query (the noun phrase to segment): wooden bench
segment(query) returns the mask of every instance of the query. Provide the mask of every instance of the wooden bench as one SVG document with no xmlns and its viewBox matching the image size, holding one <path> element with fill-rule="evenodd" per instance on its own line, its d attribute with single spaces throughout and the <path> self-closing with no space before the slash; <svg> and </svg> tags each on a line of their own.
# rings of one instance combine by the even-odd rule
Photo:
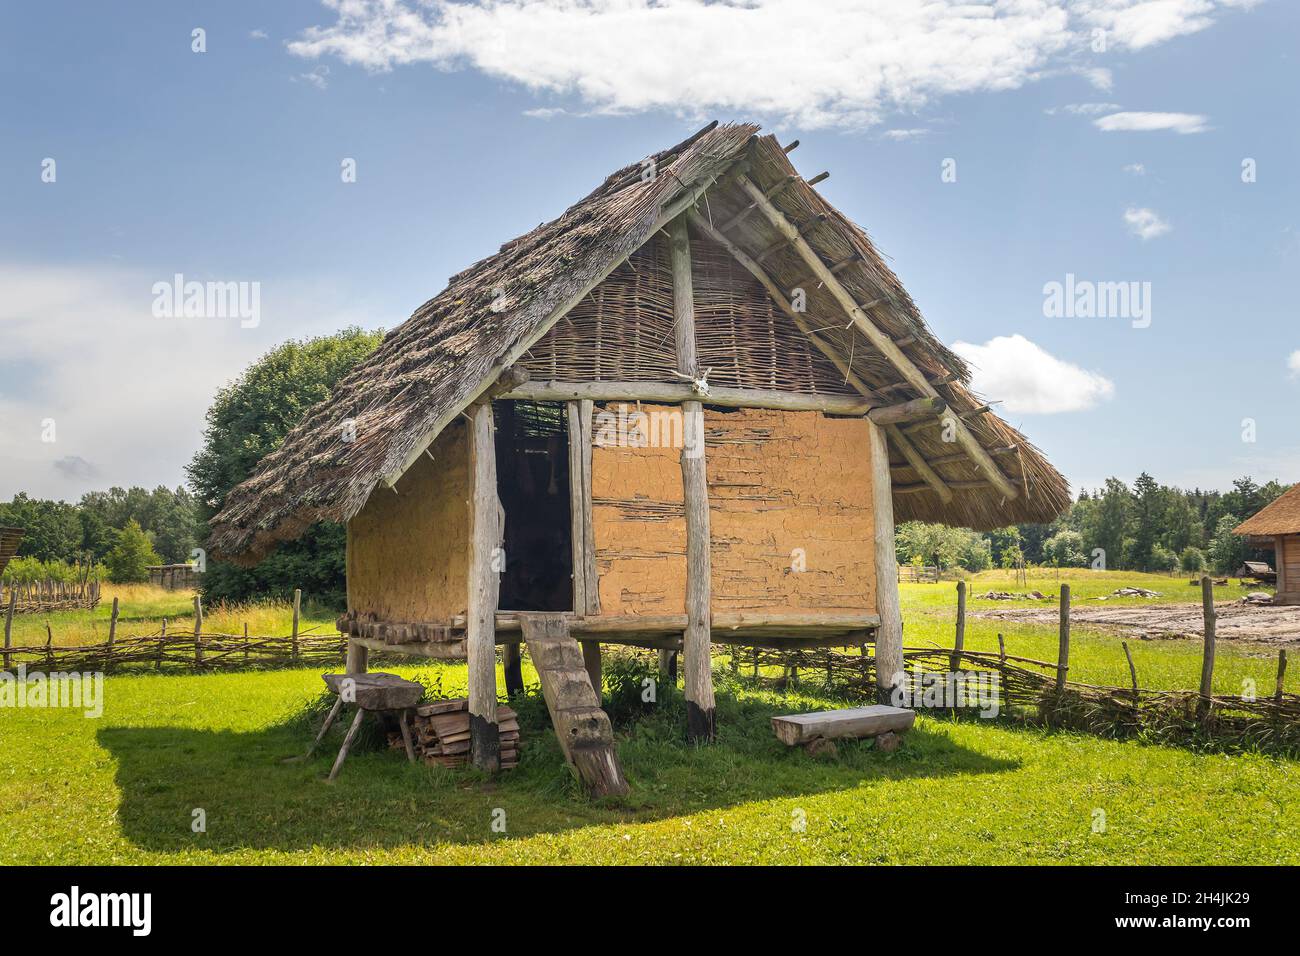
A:
<svg viewBox="0 0 1300 956">
<path fill-rule="evenodd" d="M 875 738 L 877 747 L 889 752 L 897 748 L 900 735 L 913 727 L 916 715 L 914 711 L 880 704 L 865 707 L 773 717 L 771 721 L 776 737 L 789 746 L 802 746 L 811 753 L 834 752 L 834 745 L 828 742 L 840 738 Z"/>
<path fill-rule="evenodd" d="M 396 712 L 409 762 L 416 762 L 407 712 L 417 705 L 423 696 L 424 689 L 421 684 L 406 680 L 397 675 L 377 672 L 349 674 L 326 674 L 322 676 L 328 687 L 337 697 L 322 727 L 306 755 L 311 756 L 339 714 L 345 702 L 356 704 L 357 710 L 328 777 L 331 782 L 336 778 L 346 758 L 366 712 Z"/>
</svg>

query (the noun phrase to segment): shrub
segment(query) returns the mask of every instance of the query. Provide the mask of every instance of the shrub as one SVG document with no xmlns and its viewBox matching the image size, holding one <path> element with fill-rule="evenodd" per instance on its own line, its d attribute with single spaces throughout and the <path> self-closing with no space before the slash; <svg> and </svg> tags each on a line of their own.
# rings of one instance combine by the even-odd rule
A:
<svg viewBox="0 0 1300 956">
<path fill-rule="evenodd" d="M 109 580 L 114 583 L 142 583 L 148 581 L 148 566 L 162 564 L 162 559 L 154 550 L 149 537 L 135 520 L 131 519 L 117 536 L 117 542 L 105 559 Z"/>
<path fill-rule="evenodd" d="M 1179 561 L 1181 569 L 1186 572 L 1200 572 L 1205 570 L 1206 564 L 1206 558 L 1204 553 L 1201 549 L 1194 547 L 1188 547 L 1180 554 Z"/>
</svg>

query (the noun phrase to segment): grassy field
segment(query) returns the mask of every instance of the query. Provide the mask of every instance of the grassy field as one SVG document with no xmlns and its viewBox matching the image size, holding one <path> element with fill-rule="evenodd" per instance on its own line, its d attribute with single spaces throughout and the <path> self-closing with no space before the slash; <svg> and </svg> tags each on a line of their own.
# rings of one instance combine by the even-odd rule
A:
<svg viewBox="0 0 1300 956">
<path fill-rule="evenodd" d="M 569 778 L 535 687 L 518 706 L 525 740 L 520 768 L 491 781 L 471 772 L 409 766 L 395 751 L 357 753 L 333 786 L 323 782 L 340 734 L 310 762 L 283 763 L 310 741 L 321 685 L 318 669 L 245 674 L 109 676 L 103 717 L 95 720 L 69 710 L 0 709 L 0 864 L 25 863 L 1111 863 L 1300 863 L 1300 774 L 1294 761 L 1249 754 L 1229 756 L 923 714 L 894 755 L 848 743 L 837 761 L 813 758 L 778 744 L 767 722 L 773 714 L 844 705 L 810 682 L 797 692 L 779 694 L 718 673 L 719 742 L 701 749 L 681 743 L 684 714 L 675 694 L 638 719 L 619 720 L 620 753 L 634 792 L 628 800 L 591 804 Z M 904 586 L 908 645 L 951 643 L 953 584 Z M 1195 642 L 1160 641 L 1134 647 L 1144 685 L 1193 686 L 1200 665 Z M 1074 665 L 1091 679 L 1128 680 L 1115 636 L 1078 633 Z M 1052 660 L 1055 630 L 1003 627 L 1012 652 Z M 417 668 L 384 668 L 425 680 L 449 696 L 464 692 L 464 665 L 440 664 Z M 1220 651 L 1220 674 L 1272 673 L 1247 650 L 1228 646 Z M 141 622 L 185 604 L 186 595 L 155 596 L 134 613 Z M 996 646 L 996 630 L 972 619 L 967 646 Z M 1089 586 L 1151 585 L 1147 576 L 1121 575 Z M 191 828 L 198 808 L 206 815 L 206 832 Z"/>
</svg>

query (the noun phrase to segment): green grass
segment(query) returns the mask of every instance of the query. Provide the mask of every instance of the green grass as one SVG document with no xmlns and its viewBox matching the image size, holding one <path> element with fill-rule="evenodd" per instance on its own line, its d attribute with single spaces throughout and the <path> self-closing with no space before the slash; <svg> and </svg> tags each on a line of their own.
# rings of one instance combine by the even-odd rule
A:
<svg viewBox="0 0 1300 956">
<path fill-rule="evenodd" d="M 633 789 L 628 800 L 591 803 L 566 771 L 535 686 L 517 705 L 525 738 L 520 768 L 491 780 L 474 773 L 408 765 L 399 753 L 376 749 L 353 756 L 333 786 L 323 780 L 340 740 L 339 727 L 310 762 L 281 762 L 307 748 L 321 704 L 318 669 L 215 675 L 110 675 L 101 719 L 66 710 L 0 709 L 0 864 L 31 863 L 1145 863 L 1300 863 L 1300 774 L 1295 761 L 1252 754 L 1215 754 L 995 723 L 922 715 L 900 751 L 886 755 L 854 742 L 842 745 L 839 760 L 816 759 L 778 744 L 770 730 L 771 715 L 845 705 L 823 694 L 811 674 L 799 690 L 785 695 L 718 673 L 719 741 L 708 748 L 684 744 L 682 703 L 674 694 L 643 717 L 618 721 L 620 755 Z M 903 586 L 908 645 L 952 644 L 954 584 Z M 1199 675 L 1199 641 L 1130 642 L 1144 686 L 1193 687 Z M 1129 678 L 1117 636 L 1075 628 L 1073 677 L 1126 685 Z M 970 619 L 966 645 L 994 650 L 1001 629 L 1013 654 L 1055 660 L 1056 628 Z M 1263 652 L 1221 643 L 1215 685 L 1226 691 L 1247 675 L 1271 689 L 1274 658 Z M 1184 579 L 1112 573 L 1105 578 L 1071 580 L 1077 597 L 1107 592 L 1128 582 L 1170 591 Z M 184 614 L 189 594 L 160 591 L 122 608 L 140 622 Z M 464 693 L 465 665 L 383 668 L 425 680 L 447 696 Z M 286 605 L 242 609 L 271 633 L 288 632 Z M 1024 590 L 989 574 L 972 583 L 975 589 Z M 191 830 L 194 809 L 206 810 L 207 831 Z M 496 810 L 505 812 L 506 833 L 491 829 Z M 1028 586 L 1055 593 L 1055 578 Z"/>
<path fill-rule="evenodd" d="M 525 740 L 521 767 L 492 781 L 473 774 L 408 765 L 398 753 L 381 749 L 352 756 L 335 785 L 324 782 L 339 734 L 311 762 L 283 763 L 280 758 L 303 751 L 312 733 L 303 711 L 319 696 L 319 674 L 300 670 L 231 675 L 108 677 L 105 716 L 95 721 L 66 710 L 0 711 L 6 759 L 0 770 L 0 863 L 1104 863 L 1300 863 L 1300 777 L 1293 762 L 1257 756 L 1198 755 L 1186 750 L 1107 741 L 1081 735 L 922 717 L 901 750 L 888 756 L 863 745 L 845 744 L 837 761 L 812 758 L 778 744 L 767 725 L 771 714 L 839 705 L 811 691 L 788 698 L 719 676 L 719 743 L 707 748 L 682 744 L 683 715 L 676 699 L 621 729 L 620 753 L 633 789 L 627 801 L 594 804 L 581 797 L 567 773 L 535 692 L 519 705 Z M 464 687 L 463 664 L 398 671 L 435 680 L 450 694 Z M 192 832 L 193 809 L 206 810 L 207 832 Z M 490 828 L 496 809 L 505 810 L 506 834 Z M 1105 813 L 1105 832 L 1092 832 L 1098 809 Z"/>
</svg>

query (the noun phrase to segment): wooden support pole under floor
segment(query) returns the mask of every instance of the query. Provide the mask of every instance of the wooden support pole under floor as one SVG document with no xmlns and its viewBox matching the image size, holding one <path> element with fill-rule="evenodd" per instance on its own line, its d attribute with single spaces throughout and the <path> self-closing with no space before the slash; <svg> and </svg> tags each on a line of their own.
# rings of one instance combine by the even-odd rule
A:
<svg viewBox="0 0 1300 956">
<path fill-rule="evenodd" d="M 466 648 L 468 667 L 468 707 L 470 715 L 471 759 L 476 767 L 490 773 L 498 770 L 500 749 L 497 710 L 495 639 L 495 620 L 499 596 L 498 556 L 502 540 L 491 402 L 479 402 L 470 408 L 470 477 L 471 481 L 468 602 L 466 620 Z"/>
<path fill-rule="evenodd" d="M 682 402 L 684 441 L 680 459 L 682 471 L 687 544 L 686 548 L 687 572 L 685 607 L 687 622 L 683 637 L 685 684 L 689 738 L 700 741 L 712 741 L 715 735 L 715 699 L 711 676 L 710 524 L 702 404 L 697 401 Z M 673 284 L 675 342 L 678 373 L 695 379 L 699 374 L 695 337 L 690 242 L 686 217 L 679 217 L 669 224 Z"/>
<path fill-rule="evenodd" d="M 877 592 L 876 601 L 880 623 L 876 632 L 875 661 L 878 701 L 890 705 L 897 677 L 903 671 L 902 640 L 902 624 L 896 559 L 892 493 L 888 450 L 884 429 L 871 422 L 870 429 L 874 523 L 873 538 Z"/>
<path fill-rule="evenodd" d="M 519 642 L 505 642 L 502 647 L 506 696 L 512 698 L 523 693 L 525 689 L 522 674 L 522 662 L 521 647 Z"/>
<path fill-rule="evenodd" d="M 601 646 L 599 641 L 581 641 L 584 665 L 594 690 L 599 699 L 602 695 L 603 678 L 602 667 Z"/>
</svg>

